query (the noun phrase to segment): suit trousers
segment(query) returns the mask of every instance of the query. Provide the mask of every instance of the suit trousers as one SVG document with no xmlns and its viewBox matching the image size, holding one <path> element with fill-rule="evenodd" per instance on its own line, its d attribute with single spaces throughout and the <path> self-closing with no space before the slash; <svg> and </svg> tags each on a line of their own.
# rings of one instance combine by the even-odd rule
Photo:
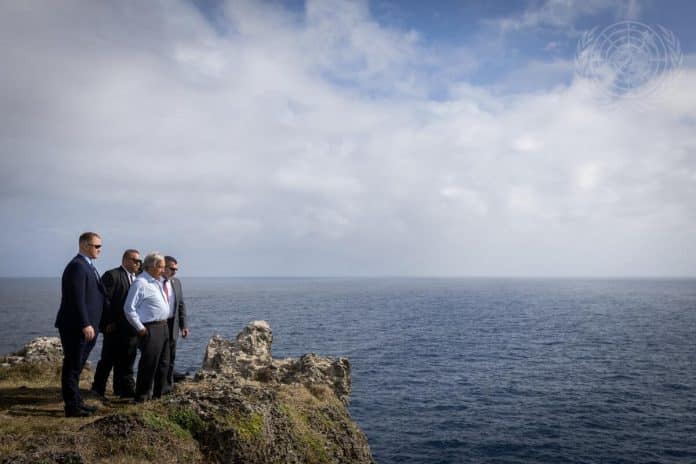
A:
<svg viewBox="0 0 696 464">
<path fill-rule="evenodd" d="M 170 356 L 168 326 L 166 321 L 145 324 L 148 333 L 140 338 L 139 343 L 139 348 L 141 353 L 136 382 L 136 401 L 144 401 L 153 398 L 157 398 L 161 396 L 163 388 L 167 381 L 167 377 L 169 366 L 169 358 Z"/>
<path fill-rule="evenodd" d="M 136 334 L 130 325 L 119 324 L 112 332 L 104 333 L 101 356 L 96 369 L 92 389 L 101 395 L 105 394 L 107 381 L 113 367 L 113 391 L 115 395 L 132 396 L 135 390 L 135 383 L 133 377 L 134 371 L 133 367 L 137 353 L 137 346 L 138 340 Z"/>
<path fill-rule="evenodd" d="M 117 351 L 117 345 L 118 339 L 115 332 L 104 332 L 102 339 L 102 347 L 100 359 L 97 364 L 92 386 L 92 390 L 103 396 L 105 393 L 107 381 L 112 369 Z M 116 380 L 114 377 L 114 393 L 116 393 Z"/>
<path fill-rule="evenodd" d="M 176 352 L 177 333 L 178 329 L 175 318 L 169 318 L 167 322 L 169 333 L 169 343 L 170 353 L 169 366 L 167 376 L 167 381 L 163 388 L 162 394 L 165 394 L 173 390 L 174 380 L 174 367 Z"/>
<path fill-rule="evenodd" d="M 135 391 L 134 363 L 137 356 L 138 338 L 137 334 L 130 324 L 126 323 L 119 327 L 118 351 L 114 357 L 114 393 L 126 396 L 133 396 Z"/>
<path fill-rule="evenodd" d="M 59 332 L 64 356 L 61 374 L 61 390 L 62 396 L 66 409 L 78 409 L 82 403 L 82 399 L 79 390 L 79 381 L 81 372 L 88 358 L 90 353 L 96 342 L 96 337 L 91 341 L 86 341 L 81 329 L 59 328 Z"/>
</svg>

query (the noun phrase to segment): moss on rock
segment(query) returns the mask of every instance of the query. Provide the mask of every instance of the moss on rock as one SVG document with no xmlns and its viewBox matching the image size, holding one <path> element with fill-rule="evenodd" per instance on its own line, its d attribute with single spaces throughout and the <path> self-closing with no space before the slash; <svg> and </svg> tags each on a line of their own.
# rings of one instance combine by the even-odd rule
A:
<svg viewBox="0 0 696 464">
<path fill-rule="evenodd" d="M 94 416 L 83 418 L 64 418 L 60 389 L 60 363 L 16 361 L 11 365 L 0 366 L 0 463 L 147 463 L 151 462 L 277 464 L 374 464 L 366 438 L 352 420 L 345 405 L 350 380 L 347 360 L 330 362 L 312 354 L 302 362 L 284 361 L 277 365 L 269 364 L 265 368 L 279 371 L 261 380 L 255 374 L 248 377 L 238 375 L 232 370 L 223 375 L 211 370 L 204 376 L 177 384 L 174 394 L 141 405 L 113 398 L 107 407 L 102 405 Z M 40 353 L 42 359 L 56 359 L 49 349 L 32 349 L 24 353 Z M 331 373 L 340 364 L 343 383 L 337 389 Z M 253 335 L 268 328 L 262 324 L 252 324 L 247 332 Z M 86 390 L 91 382 L 88 371 L 82 378 L 81 387 Z M 253 352 L 246 352 L 250 367 L 258 364 Z M 235 356 L 234 352 L 218 352 L 220 360 Z M 45 339 L 38 347 L 56 346 L 52 340 Z M 238 340 L 240 347 L 254 348 L 243 339 Z M 270 351 L 270 337 L 255 337 L 267 341 Z M 289 384 L 278 379 L 293 379 Z M 272 362 L 268 351 L 265 361 Z"/>
</svg>

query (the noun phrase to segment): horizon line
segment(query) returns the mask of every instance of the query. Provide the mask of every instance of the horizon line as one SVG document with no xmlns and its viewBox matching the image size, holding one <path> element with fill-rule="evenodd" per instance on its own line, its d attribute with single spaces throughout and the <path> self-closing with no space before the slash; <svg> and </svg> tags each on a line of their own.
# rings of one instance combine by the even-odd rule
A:
<svg viewBox="0 0 696 464">
<path fill-rule="evenodd" d="M 644 280 L 648 279 L 663 280 L 685 280 L 696 279 L 696 275 L 569 275 L 558 275 L 554 276 L 546 275 L 419 275 L 397 274 L 353 275 L 311 275 L 189 275 L 180 278 L 211 279 L 227 278 L 250 279 L 512 279 L 526 279 L 567 280 L 571 279 L 582 280 Z M 47 279 L 52 278 L 60 279 L 62 275 L 0 275 L 1 279 L 43 278 Z"/>
</svg>

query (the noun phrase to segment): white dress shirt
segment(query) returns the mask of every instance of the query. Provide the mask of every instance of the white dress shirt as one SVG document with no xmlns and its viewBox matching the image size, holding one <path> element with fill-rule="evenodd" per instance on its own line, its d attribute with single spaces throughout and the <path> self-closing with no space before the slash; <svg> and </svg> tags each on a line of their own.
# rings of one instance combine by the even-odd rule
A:
<svg viewBox="0 0 696 464">
<path fill-rule="evenodd" d="M 146 272 L 142 272 L 134 281 L 129 290 L 124 306 L 124 312 L 128 322 L 140 332 L 144 327 L 144 323 L 166 320 L 169 314 L 169 308 L 164 296 L 162 283 Z"/>
</svg>

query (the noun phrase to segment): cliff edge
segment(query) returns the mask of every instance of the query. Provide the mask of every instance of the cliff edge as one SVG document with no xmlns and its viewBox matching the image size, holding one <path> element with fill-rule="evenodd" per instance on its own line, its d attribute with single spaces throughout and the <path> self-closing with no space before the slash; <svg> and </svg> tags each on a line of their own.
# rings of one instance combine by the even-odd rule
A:
<svg viewBox="0 0 696 464">
<path fill-rule="evenodd" d="M 214 335 L 208 343 L 202 367 L 193 378 L 177 384 L 174 392 L 158 400 L 139 405 L 112 397 L 107 404 L 89 402 L 100 407 L 97 414 L 88 418 L 64 418 L 60 393 L 60 364 L 62 357 L 59 339 L 44 337 L 36 339 L 16 353 L 0 358 L 0 462 L 16 464 L 33 462 L 52 463 L 132 462 L 241 463 L 374 463 L 366 438 L 351 418 L 347 409 L 351 388 L 350 362 L 346 359 L 307 354 L 297 359 L 273 359 L 271 352 L 273 333 L 266 321 L 253 321 L 233 340 Z M 84 372 L 81 388 L 88 389 L 92 373 Z"/>
</svg>

